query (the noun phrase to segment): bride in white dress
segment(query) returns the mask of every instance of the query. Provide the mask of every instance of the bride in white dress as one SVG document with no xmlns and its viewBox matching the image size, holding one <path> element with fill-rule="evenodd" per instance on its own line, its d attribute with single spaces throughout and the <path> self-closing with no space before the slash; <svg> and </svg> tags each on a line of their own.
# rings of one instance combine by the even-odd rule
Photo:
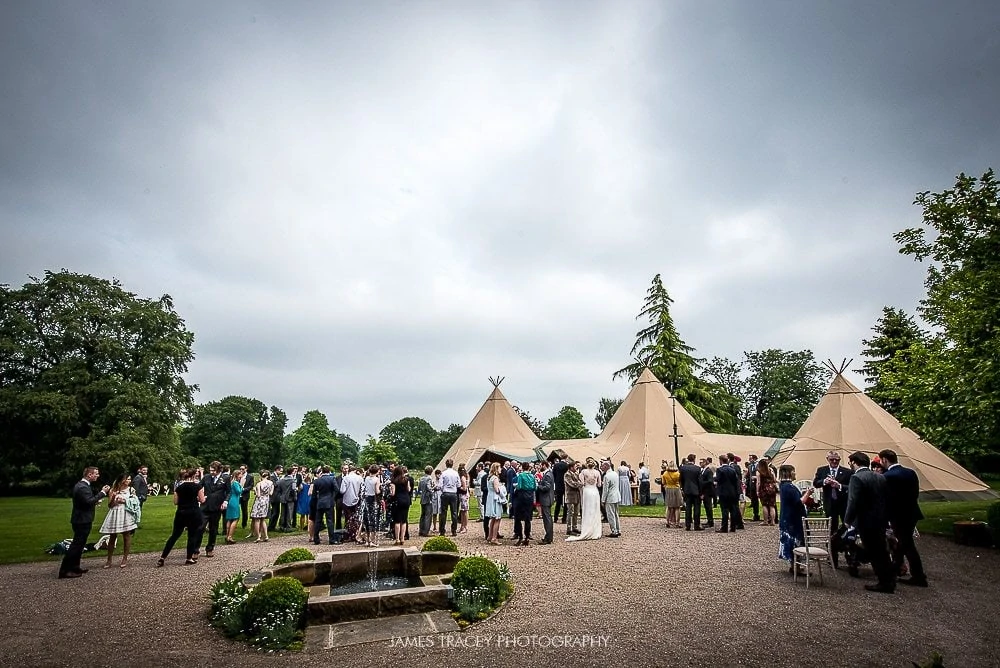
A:
<svg viewBox="0 0 1000 668">
<path fill-rule="evenodd" d="M 595 468 L 593 460 L 587 462 L 587 468 L 580 473 L 580 479 L 583 484 L 581 492 L 581 504 L 582 516 L 580 530 L 580 535 L 567 538 L 566 541 L 572 541 L 598 539 L 602 537 L 602 528 L 600 508 L 600 496 L 597 485 L 601 478 L 600 474 Z"/>
</svg>

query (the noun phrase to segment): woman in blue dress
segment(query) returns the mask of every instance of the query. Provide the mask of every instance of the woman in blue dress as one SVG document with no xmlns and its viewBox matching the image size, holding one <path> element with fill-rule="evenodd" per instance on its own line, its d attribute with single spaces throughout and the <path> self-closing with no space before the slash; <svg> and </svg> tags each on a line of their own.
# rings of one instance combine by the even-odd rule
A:
<svg viewBox="0 0 1000 668">
<path fill-rule="evenodd" d="M 228 544 L 232 544 L 236 542 L 233 537 L 241 516 L 240 500 L 243 489 L 237 477 L 232 477 L 230 484 L 230 494 L 225 512 L 226 537 L 224 541 Z"/>
<path fill-rule="evenodd" d="M 307 529 L 310 514 L 311 488 L 313 479 L 311 474 L 307 473 L 304 478 L 302 487 L 297 498 L 297 506 L 296 510 L 298 517 L 298 522 L 300 529 Z M 308 535 L 313 535 L 310 531 Z"/>
<path fill-rule="evenodd" d="M 779 557 L 790 562 L 789 573 L 794 569 L 794 549 L 804 543 L 803 519 L 807 514 L 804 499 L 812 494 L 812 487 L 801 493 L 794 483 L 795 475 L 795 468 L 790 465 L 782 465 L 779 470 L 779 494 L 780 502 L 779 525 Z"/>
<path fill-rule="evenodd" d="M 501 465 L 497 462 L 493 462 L 489 469 L 486 502 L 483 512 L 485 517 L 489 518 L 489 532 L 488 543 L 492 545 L 499 545 L 499 530 L 504 508 L 507 499 L 506 486 L 500 481 Z"/>
</svg>

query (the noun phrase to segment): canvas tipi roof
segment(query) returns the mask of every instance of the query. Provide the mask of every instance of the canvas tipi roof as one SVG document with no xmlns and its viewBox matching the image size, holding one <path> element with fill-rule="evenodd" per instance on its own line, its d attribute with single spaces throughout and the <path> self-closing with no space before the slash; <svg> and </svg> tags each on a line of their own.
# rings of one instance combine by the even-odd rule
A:
<svg viewBox="0 0 1000 668">
<path fill-rule="evenodd" d="M 828 390 L 791 441 L 781 448 L 772 463 L 776 465 L 789 464 L 795 466 L 798 479 L 812 477 L 817 468 L 827 465 L 826 456 L 829 450 L 840 451 L 844 461 L 851 452 L 862 451 L 872 456 L 884 449 L 892 449 L 897 453 L 900 464 L 915 471 L 920 481 L 921 500 L 982 499 L 997 497 L 996 493 L 975 476 L 899 422 L 843 376 L 841 368 L 836 374 Z"/>
<path fill-rule="evenodd" d="M 444 456 L 437 467 L 443 470 L 446 459 L 452 459 L 456 468 L 460 463 L 470 467 L 480 460 L 488 451 L 500 458 L 523 460 L 534 460 L 538 458 L 534 449 L 542 442 L 516 412 L 500 390 L 498 381 L 492 392 L 467 427 Z"/>
<path fill-rule="evenodd" d="M 707 432 L 679 401 L 675 407 L 670 393 L 649 369 L 645 368 L 619 408 L 599 436 L 594 439 L 596 443 L 614 462 L 624 460 L 633 466 L 645 461 L 654 471 L 661 460 L 675 461 L 673 432 L 675 408 L 678 439 L 678 447 L 681 459 L 694 452 L 696 459 L 716 455 L 705 447 L 697 437 Z"/>
</svg>

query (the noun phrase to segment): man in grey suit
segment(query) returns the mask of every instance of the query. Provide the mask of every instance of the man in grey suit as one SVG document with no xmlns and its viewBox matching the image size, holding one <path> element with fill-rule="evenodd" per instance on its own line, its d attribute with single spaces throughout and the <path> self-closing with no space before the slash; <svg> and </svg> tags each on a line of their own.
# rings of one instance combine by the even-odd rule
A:
<svg viewBox="0 0 1000 668">
<path fill-rule="evenodd" d="M 611 465 L 610 461 L 604 460 L 600 466 L 603 473 L 602 500 L 611 533 L 606 537 L 613 538 L 620 538 L 620 523 L 618 509 L 620 502 L 619 476 L 617 470 Z"/>
<path fill-rule="evenodd" d="M 551 544 L 553 541 L 553 529 L 552 506 L 555 494 L 555 476 L 553 470 L 549 468 L 549 461 L 541 461 L 541 468 L 542 476 L 536 488 L 536 499 L 540 506 L 540 510 L 544 531 L 544 536 L 540 544 Z"/>
<path fill-rule="evenodd" d="M 144 465 L 139 467 L 136 474 L 132 480 L 132 486 L 135 491 L 137 497 L 141 508 L 148 497 L 149 489 L 147 475 L 148 477 L 148 468 Z"/>
<path fill-rule="evenodd" d="M 108 494 L 110 487 L 105 485 L 100 492 L 95 494 L 92 489 L 92 485 L 99 477 L 99 471 L 97 467 L 87 467 L 83 473 L 83 478 L 74 486 L 72 499 L 73 503 L 71 518 L 71 524 L 73 531 L 73 538 L 70 546 L 61 563 L 58 578 L 78 578 L 89 570 L 81 568 L 81 557 L 94 522 L 95 506 Z"/>
<path fill-rule="evenodd" d="M 419 523 L 419 536 L 424 537 L 430 536 L 432 515 L 432 506 L 434 491 L 433 467 L 425 466 L 425 472 L 418 483 L 417 494 L 421 508 Z"/>
<path fill-rule="evenodd" d="M 886 482 L 883 476 L 870 470 L 870 458 L 866 453 L 858 451 L 849 456 L 849 462 L 853 471 L 849 485 L 847 507 L 844 519 L 845 523 L 856 528 L 878 579 L 878 585 L 865 585 L 865 590 L 884 593 L 893 593 L 895 588 L 895 575 L 888 554 L 886 538 L 887 519 L 886 510 Z"/>
</svg>

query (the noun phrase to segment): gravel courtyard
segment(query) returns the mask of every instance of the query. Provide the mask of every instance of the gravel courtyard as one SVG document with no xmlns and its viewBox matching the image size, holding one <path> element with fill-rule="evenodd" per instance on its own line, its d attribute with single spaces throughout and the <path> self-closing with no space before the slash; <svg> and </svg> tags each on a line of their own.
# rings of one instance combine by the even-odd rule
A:
<svg viewBox="0 0 1000 668">
<path fill-rule="evenodd" d="M 938 650 L 949 667 L 1000 666 L 1000 636 L 997 632 L 1000 551 L 959 546 L 942 538 L 926 537 L 918 542 L 931 583 L 928 589 L 899 588 L 893 596 L 863 592 L 862 585 L 872 579 L 854 580 L 844 571 L 824 571 L 825 586 L 795 584 L 776 555 L 777 529 L 748 523 L 748 531 L 734 535 L 666 529 L 661 519 L 625 518 L 622 539 L 564 543 L 557 524 L 555 545 L 486 547 L 477 528 L 458 539 L 463 550 L 475 550 L 507 561 L 515 578 L 516 595 L 498 615 L 459 634 L 418 639 L 409 646 L 383 642 L 350 647 L 350 666 L 389 665 L 508 666 L 512 665 L 649 666 L 909 666 Z M 273 538 L 269 543 L 219 546 L 216 557 L 187 568 L 176 550 L 165 568 L 155 569 L 156 554 L 136 555 L 127 569 L 102 570 L 103 559 L 86 559 L 89 574 L 76 580 L 57 580 L 55 562 L 0 567 L 2 656 L 4 665 L 24 666 L 201 665 L 302 665 L 343 658 L 305 653 L 267 655 L 223 638 L 207 624 L 207 590 L 213 581 L 236 570 L 264 566 L 285 549 L 306 544 L 302 537 Z"/>
</svg>

